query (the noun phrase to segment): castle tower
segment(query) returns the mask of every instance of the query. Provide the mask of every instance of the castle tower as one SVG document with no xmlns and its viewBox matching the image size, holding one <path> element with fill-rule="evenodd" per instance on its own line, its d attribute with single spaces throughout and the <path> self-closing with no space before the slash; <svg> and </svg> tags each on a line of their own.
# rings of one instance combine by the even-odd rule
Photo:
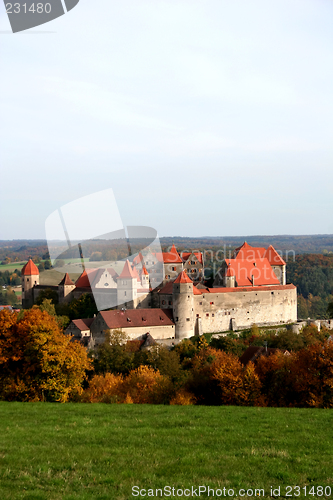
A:
<svg viewBox="0 0 333 500">
<path fill-rule="evenodd" d="M 235 286 L 235 274 L 233 270 L 231 268 L 229 263 L 226 272 L 224 276 L 224 286 L 230 288 L 234 288 Z"/>
<path fill-rule="evenodd" d="M 32 307 L 34 302 L 34 298 L 33 289 L 35 285 L 39 285 L 39 271 L 37 267 L 31 259 L 25 264 L 25 265 L 22 269 L 21 273 L 22 287 L 22 307 L 26 309 Z"/>
<path fill-rule="evenodd" d="M 71 300 L 71 293 L 76 287 L 75 285 L 70 278 L 67 272 L 64 277 L 58 286 L 58 291 L 59 301 L 60 303 L 65 302 L 67 302 Z"/>
<path fill-rule="evenodd" d="M 124 266 L 123 270 L 117 279 L 117 304 L 120 305 L 126 303 L 131 302 L 137 298 L 138 278 L 138 273 L 133 271 L 132 267 L 128 260 L 127 260 Z"/>
<path fill-rule="evenodd" d="M 149 274 L 145 266 L 143 266 L 141 272 L 140 271 L 141 279 L 141 285 L 143 289 L 149 289 Z"/>
<path fill-rule="evenodd" d="M 173 313 L 175 324 L 175 338 L 180 339 L 189 338 L 194 335 L 194 315 L 193 308 L 194 310 L 193 281 L 187 276 L 186 271 L 182 271 L 173 283 Z"/>
</svg>

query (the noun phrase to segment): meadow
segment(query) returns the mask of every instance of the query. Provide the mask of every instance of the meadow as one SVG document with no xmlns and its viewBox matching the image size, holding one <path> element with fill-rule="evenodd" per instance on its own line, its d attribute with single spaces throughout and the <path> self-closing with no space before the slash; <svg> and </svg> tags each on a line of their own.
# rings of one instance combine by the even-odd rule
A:
<svg viewBox="0 0 333 500">
<path fill-rule="evenodd" d="M 241 407 L 221 407 L 81 404 L 15 403 L 0 402 L 0 499 L 48 500 L 95 499 L 121 500 L 148 497 L 149 489 L 153 489 L 154 498 L 162 498 L 155 490 L 166 486 L 175 487 L 174 496 L 171 489 L 169 497 L 178 499 L 177 489 L 194 488 L 198 496 L 198 487 L 204 485 L 222 493 L 221 497 L 228 497 L 228 490 L 234 489 L 233 498 L 253 498 L 247 495 L 239 496 L 239 489 L 264 489 L 265 498 L 272 498 L 271 488 L 281 487 L 279 498 L 296 498 L 297 489 L 287 490 L 287 486 L 307 487 L 307 498 L 327 498 L 331 488 L 333 497 L 332 410 Z M 133 486 L 146 490 L 146 495 L 132 495 Z M 321 496 L 317 486 L 326 487 L 327 496 Z M 201 492 L 200 498 L 208 498 L 207 494 Z M 305 498 L 304 489 L 298 498 Z"/>
</svg>

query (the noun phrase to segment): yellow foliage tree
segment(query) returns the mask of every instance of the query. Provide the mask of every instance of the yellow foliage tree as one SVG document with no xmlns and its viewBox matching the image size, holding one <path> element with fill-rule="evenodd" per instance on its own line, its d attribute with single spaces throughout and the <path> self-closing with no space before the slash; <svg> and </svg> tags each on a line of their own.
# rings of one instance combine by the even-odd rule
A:
<svg viewBox="0 0 333 500">
<path fill-rule="evenodd" d="M 69 400 L 70 396 L 82 392 L 82 383 L 86 377 L 86 370 L 91 369 L 91 364 L 87 357 L 85 348 L 77 342 L 72 341 L 70 336 L 64 335 L 55 319 L 46 312 L 42 312 L 39 308 L 34 308 L 24 312 L 20 317 L 6 311 L 0 311 L 0 396 L 6 400 L 29 401 L 54 401 L 65 402 Z"/>
</svg>

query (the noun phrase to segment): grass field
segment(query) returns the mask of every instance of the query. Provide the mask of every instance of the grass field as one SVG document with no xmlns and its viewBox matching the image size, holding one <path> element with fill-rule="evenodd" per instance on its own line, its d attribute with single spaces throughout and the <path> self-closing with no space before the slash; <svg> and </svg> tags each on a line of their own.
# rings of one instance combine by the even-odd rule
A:
<svg viewBox="0 0 333 500">
<path fill-rule="evenodd" d="M 175 495 L 170 498 L 180 498 L 176 490 L 194 487 L 209 486 L 215 490 L 221 489 L 222 497 L 228 497 L 228 490 L 234 489 L 234 498 L 251 498 L 246 495 L 239 497 L 239 488 L 264 488 L 265 498 L 271 498 L 270 488 L 281 486 L 280 498 L 288 498 L 286 486 L 314 487 L 318 486 L 331 487 L 333 494 L 332 412 L 327 410 L 217 407 L 189 407 L 133 405 L 10 403 L 1 402 L 0 407 L 0 499 L 52 499 L 101 499 L 122 500 L 134 498 L 148 498 L 148 489 L 175 487 Z M 132 496 L 132 487 L 136 485 L 147 490 L 147 495 Z M 321 498 L 308 493 L 306 498 Z M 209 498 L 203 492 L 199 498 Z"/>
<path fill-rule="evenodd" d="M 15 270 L 16 269 L 21 270 L 22 268 L 26 263 L 26 261 L 21 261 L 23 262 L 18 262 L 7 264 L 1 265 L 0 263 L 0 271 L 3 272 L 8 270 L 9 271 L 14 272 Z"/>
</svg>

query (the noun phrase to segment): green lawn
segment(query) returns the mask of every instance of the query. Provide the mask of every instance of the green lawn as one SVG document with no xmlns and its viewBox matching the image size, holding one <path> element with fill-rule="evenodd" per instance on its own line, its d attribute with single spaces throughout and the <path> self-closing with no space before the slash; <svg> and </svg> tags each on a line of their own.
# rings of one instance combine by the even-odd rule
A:
<svg viewBox="0 0 333 500">
<path fill-rule="evenodd" d="M 285 489 L 287 485 L 311 488 L 318 485 L 331 487 L 333 497 L 332 411 L 327 410 L 217 407 L 191 407 L 132 405 L 12 403 L 1 402 L 0 407 L 0 499 L 7 499 L 106 499 L 114 500 L 149 497 L 132 496 L 132 486 L 153 490 L 167 486 L 184 489 L 205 485 L 217 490 L 221 488 L 222 497 L 228 497 L 227 490 L 232 488 L 235 493 L 233 498 L 241 498 L 238 493 L 239 488 L 265 488 L 265 498 L 270 498 L 270 487 L 282 486 L 280 498 L 287 498 Z M 320 496 L 307 494 L 307 498 L 320 498 Z M 200 498 L 209 498 L 203 492 Z M 176 494 L 170 498 L 182 498 Z"/>
</svg>

